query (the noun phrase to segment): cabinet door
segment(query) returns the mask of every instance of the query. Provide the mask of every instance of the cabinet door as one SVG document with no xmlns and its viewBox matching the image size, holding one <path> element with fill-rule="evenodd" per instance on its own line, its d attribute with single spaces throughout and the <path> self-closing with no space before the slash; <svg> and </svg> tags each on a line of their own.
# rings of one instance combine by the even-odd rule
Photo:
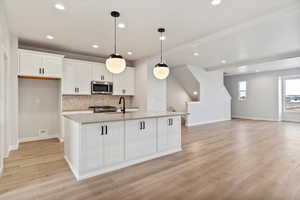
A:
<svg viewBox="0 0 300 200">
<path fill-rule="evenodd" d="M 126 159 L 129 160 L 139 158 L 148 155 L 150 155 L 156 152 L 156 120 L 154 119 L 143 119 L 141 120 L 136 120 L 126 121 L 125 123 L 126 143 L 125 141 L 126 149 Z"/>
<path fill-rule="evenodd" d="M 43 66 L 43 56 L 38 54 L 34 54 L 33 52 L 29 52 L 21 51 L 19 54 L 19 73 L 20 75 L 29 76 L 42 76 L 41 69 Z"/>
<path fill-rule="evenodd" d="M 157 133 L 158 141 L 158 151 L 163 151 L 172 148 L 180 147 L 181 145 L 181 120 L 180 116 L 176 116 L 174 117 L 167 117 L 159 118 L 157 122 L 158 126 L 158 135 Z"/>
<path fill-rule="evenodd" d="M 79 61 L 73 60 L 66 60 L 64 61 L 63 72 L 63 94 L 76 95 L 90 95 L 91 93 L 91 64 Z"/>
<path fill-rule="evenodd" d="M 135 69 L 130 67 L 127 67 L 125 71 L 119 74 L 114 74 L 113 76 L 114 90 L 113 94 L 116 95 L 135 95 Z"/>
<path fill-rule="evenodd" d="M 100 124 L 87 124 L 89 125 L 85 125 L 82 127 L 81 138 L 80 159 L 80 171 L 82 172 L 86 172 L 97 169 L 103 166 L 103 138 L 101 134 Z"/>
<path fill-rule="evenodd" d="M 77 94 L 84 95 L 91 95 L 91 88 L 92 70 L 92 66 L 90 63 L 80 62 L 76 64 L 76 82 L 77 86 L 79 89 Z"/>
<path fill-rule="evenodd" d="M 77 87 L 77 67 L 76 63 L 68 61 L 64 61 L 63 68 L 63 94 L 71 95 L 72 94 L 76 94 L 77 92 L 76 86 Z"/>
<path fill-rule="evenodd" d="M 125 157 L 124 150 L 124 122 L 112 122 L 104 124 L 106 123 L 101 124 L 104 128 L 105 134 L 103 137 L 104 142 L 103 143 L 103 147 L 104 157 L 103 155 L 104 161 L 104 165 L 111 165 L 124 161 L 124 155 Z"/>
<path fill-rule="evenodd" d="M 112 73 L 109 72 L 106 68 L 105 64 L 103 63 L 93 63 L 92 66 L 92 81 L 102 81 L 113 82 L 113 77 Z"/>
<path fill-rule="evenodd" d="M 44 72 L 44 76 L 49 77 L 58 78 L 62 78 L 62 68 L 63 58 L 61 57 L 48 56 L 44 56 L 43 62 Z"/>
<path fill-rule="evenodd" d="M 171 122 L 167 129 L 168 139 L 168 147 L 171 148 L 180 147 L 181 145 L 181 118 L 180 116 L 170 117 Z"/>
</svg>

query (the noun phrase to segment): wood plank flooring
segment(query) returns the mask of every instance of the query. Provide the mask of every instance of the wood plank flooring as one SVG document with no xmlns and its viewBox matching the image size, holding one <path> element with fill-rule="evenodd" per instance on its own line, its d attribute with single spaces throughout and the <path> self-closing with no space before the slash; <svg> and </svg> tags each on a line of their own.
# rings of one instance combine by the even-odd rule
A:
<svg viewBox="0 0 300 200">
<path fill-rule="evenodd" d="M 0 199 L 11 200 L 138 200 L 242 200 L 300 200 L 300 123 L 294 123 L 243 120 L 233 120 L 225 122 L 194 127 L 189 129 L 183 127 L 183 151 L 178 153 L 106 174 L 81 181 L 76 181 L 63 158 L 63 144 L 53 140 L 26 143 L 20 144 L 20 150 L 12 152 L 11 156 L 5 160 L 4 174 L 0 179 Z"/>
</svg>

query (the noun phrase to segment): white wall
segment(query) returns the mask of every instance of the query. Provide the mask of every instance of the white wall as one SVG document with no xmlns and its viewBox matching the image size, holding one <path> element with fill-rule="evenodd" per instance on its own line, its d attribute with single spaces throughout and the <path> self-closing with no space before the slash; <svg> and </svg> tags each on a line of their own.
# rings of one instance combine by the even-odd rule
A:
<svg viewBox="0 0 300 200">
<path fill-rule="evenodd" d="M 141 110 L 146 111 L 167 111 L 167 80 L 159 80 L 154 77 L 153 73 L 153 69 L 155 65 L 159 62 L 159 58 L 151 58 L 147 59 L 141 60 L 135 63 L 136 69 L 136 93 L 133 99 L 133 105 L 139 106 Z"/>
<path fill-rule="evenodd" d="M 279 95 L 278 80 L 280 76 L 300 75 L 300 69 L 292 69 L 290 70 L 286 70 L 267 72 L 256 73 L 250 74 L 230 76 L 225 76 L 225 85 L 232 97 L 232 116 L 234 117 L 254 119 L 271 120 L 279 120 Z M 238 101 L 238 82 L 246 79 L 248 86 L 248 95 L 246 101 Z M 299 114 L 292 115 L 290 120 L 293 121 L 293 120 L 300 121 L 300 117 Z"/>
<path fill-rule="evenodd" d="M 12 140 L 11 136 L 18 134 L 14 130 L 12 126 L 14 125 L 15 119 L 11 118 L 10 114 L 11 110 L 11 104 L 8 105 L 8 101 L 10 104 L 11 96 L 10 90 L 6 87 L 11 85 L 16 80 L 11 78 L 11 68 L 13 67 L 12 62 L 13 64 L 13 59 L 11 55 L 11 39 L 12 37 L 10 33 L 7 21 L 6 13 L 4 7 L 4 1 L 0 0 L 0 110 L 1 108 L 0 117 L 0 174 L 3 168 L 3 162 L 4 156 L 8 156 L 9 150 L 11 148 L 11 144 Z M 5 68 L 4 61 L 4 54 L 7 59 L 7 65 Z M 8 123 L 9 120 L 13 120 L 14 122 Z"/>
<path fill-rule="evenodd" d="M 20 141 L 27 141 L 46 138 L 59 136 L 60 131 L 59 126 L 59 94 L 60 82 L 57 80 L 45 80 L 23 79 L 19 79 L 19 135 Z M 39 129 L 44 129 L 48 130 L 48 135 L 42 136 L 39 135 Z"/>
<path fill-rule="evenodd" d="M 167 80 L 167 108 L 169 109 L 170 107 L 174 108 L 177 112 L 186 112 L 186 103 L 191 101 L 191 99 L 190 97 L 184 89 L 178 82 L 175 78 L 173 74 L 171 73 Z"/>
<path fill-rule="evenodd" d="M 227 120 L 231 120 L 231 108 L 230 101 L 231 97 L 224 86 L 223 77 L 223 72 L 219 71 L 208 72 L 197 66 L 187 66 L 198 80 L 199 80 L 200 84 L 200 88 L 201 94 L 199 97 L 200 101 L 198 102 L 189 102 L 187 105 L 187 112 L 191 114 L 187 118 L 186 125 L 190 126 L 209 123 Z"/>
</svg>

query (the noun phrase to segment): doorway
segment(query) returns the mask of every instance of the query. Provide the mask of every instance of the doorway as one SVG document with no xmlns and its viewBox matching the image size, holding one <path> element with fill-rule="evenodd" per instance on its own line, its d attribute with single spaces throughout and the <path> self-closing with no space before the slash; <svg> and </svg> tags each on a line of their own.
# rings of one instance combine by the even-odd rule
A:
<svg viewBox="0 0 300 200">
<path fill-rule="evenodd" d="M 291 121 L 300 122 L 300 75 L 296 76 L 292 76 L 284 77 L 282 79 L 282 102 L 281 100 L 282 108 L 282 120 L 285 121 Z"/>
</svg>

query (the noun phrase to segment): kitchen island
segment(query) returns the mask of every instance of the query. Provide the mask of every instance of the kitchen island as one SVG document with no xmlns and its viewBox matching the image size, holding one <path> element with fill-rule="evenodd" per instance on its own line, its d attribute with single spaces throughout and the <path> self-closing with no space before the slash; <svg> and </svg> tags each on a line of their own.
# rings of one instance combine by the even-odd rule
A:
<svg viewBox="0 0 300 200">
<path fill-rule="evenodd" d="M 163 156 L 181 151 L 181 115 L 185 115 L 185 113 L 171 112 L 135 112 L 131 113 L 107 113 L 103 114 L 97 113 L 82 114 L 64 115 L 65 149 L 65 158 L 77 180 L 80 180 L 122 168 L 135 164 Z"/>
</svg>

